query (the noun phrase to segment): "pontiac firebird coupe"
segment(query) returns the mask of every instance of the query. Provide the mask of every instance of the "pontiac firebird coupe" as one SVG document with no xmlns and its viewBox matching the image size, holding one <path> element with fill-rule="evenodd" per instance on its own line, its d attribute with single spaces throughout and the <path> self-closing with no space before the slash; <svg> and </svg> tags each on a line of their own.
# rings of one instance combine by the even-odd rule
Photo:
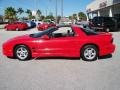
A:
<svg viewBox="0 0 120 90">
<path fill-rule="evenodd" d="M 20 36 L 14 38 L 9 40 L 3 44 L 3 54 L 8 57 L 14 57 L 18 59 L 23 61 L 28 60 L 32 58 L 43 57 L 81 57 L 83 60 L 92 61 L 97 59 L 97 57 L 106 55 L 111 54 L 113 53 L 115 49 L 115 44 L 114 46 L 113 41 L 112 34 L 108 33 L 102 33 L 94 32 L 94 31 L 79 27 L 80 26 L 73 25 L 69 27 L 53 27 L 41 32 L 28 35 Z"/>
</svg>

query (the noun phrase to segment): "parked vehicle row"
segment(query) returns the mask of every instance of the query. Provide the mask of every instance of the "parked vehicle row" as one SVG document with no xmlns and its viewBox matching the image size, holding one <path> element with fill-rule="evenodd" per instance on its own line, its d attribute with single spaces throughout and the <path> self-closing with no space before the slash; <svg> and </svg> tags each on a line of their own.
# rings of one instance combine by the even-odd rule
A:
<svg viewBox="0 0 120 90">
<path fill-rule="evenodd" d="M 15 22 L 7 24 L 4 28 L 8 31 L 10 30 L 19 31 L 20 31 L 32 28 L 37 27 L 38 30 L 42 31 L 48 29 L 48 28 L 56 26 L 57 25 L 52 22 L 44 22 L 38 23 L 36 24 L 35 22 L 31 21 L 24 21 L 22 22 Z"/>
<path fill-rule="evenodd" d="M 83 26 L 86 26 L 97 31 L 102 31 L 103 33 L 103 31 L 107 32 L 112 31 L 116 31 L 120 29 L 120 18 L 110 17 L 106 17 L 98 16 L 100 17 L 95 17 L 89 21 L 89 23 L 85 21 L 76 22 L 75 24 Z M 32 28 L 37 27 L 38 30 L 42 31 L 48 29 L 48 28 L 56 26 L 57 25 L 53 22 L 48 20 L 47 23 L 45 20 L 44 22 L 40 21 L 33 20 L 31 21 L 17 22 L 11 23 L 5 26 L 6 30 L 24 30 Z M 65 25 L 65 24 L 62 23 L 58 24 L 61 25 Z M 71 22 L 70 24 L 66 24 L 66 25 L 73 25 L 72 24 Z"/>
</svg>

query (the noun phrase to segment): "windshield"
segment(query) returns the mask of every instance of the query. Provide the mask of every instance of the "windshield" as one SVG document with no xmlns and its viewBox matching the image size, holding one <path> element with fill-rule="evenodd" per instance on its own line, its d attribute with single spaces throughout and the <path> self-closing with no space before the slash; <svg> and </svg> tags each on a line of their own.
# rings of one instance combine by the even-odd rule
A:
<svg viewBox="0 0 120 90">
<path fill-rule="evenodd" d="M 56 28 L 50 28 L 48 29 L 38 33 L 30 34 L 30 37 L 36 38 L 40 37 L 44 35 L 47 35 L 52 32 L 58 29 Z"/>
</svg>

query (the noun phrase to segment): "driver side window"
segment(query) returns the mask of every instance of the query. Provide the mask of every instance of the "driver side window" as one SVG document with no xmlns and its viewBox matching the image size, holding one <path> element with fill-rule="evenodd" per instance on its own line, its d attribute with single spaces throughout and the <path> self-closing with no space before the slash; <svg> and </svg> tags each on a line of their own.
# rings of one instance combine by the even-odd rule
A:
<svg viewBox="0 0 120 90">
<path fill-rule="evenodd" d="M 57 28 L 59 29 L 53 32 L 52 33 L 52 37 L 54 38 L 67 37 L 73 37 L 74 35 L 74 33 L 71 27 L 60 27 L 62 28 Z"/>
</svg>

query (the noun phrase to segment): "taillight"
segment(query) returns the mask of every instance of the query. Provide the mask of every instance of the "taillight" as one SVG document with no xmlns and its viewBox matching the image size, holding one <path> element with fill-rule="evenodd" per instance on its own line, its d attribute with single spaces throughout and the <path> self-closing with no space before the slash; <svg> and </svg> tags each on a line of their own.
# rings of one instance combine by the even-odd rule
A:
<svg viewBox="0 0 120 90">
<path fill-rule="evenodd" d="M 113 37 L 111 40 L 111 43 L 113 43 L 114 39 Z"/>
</svg>

